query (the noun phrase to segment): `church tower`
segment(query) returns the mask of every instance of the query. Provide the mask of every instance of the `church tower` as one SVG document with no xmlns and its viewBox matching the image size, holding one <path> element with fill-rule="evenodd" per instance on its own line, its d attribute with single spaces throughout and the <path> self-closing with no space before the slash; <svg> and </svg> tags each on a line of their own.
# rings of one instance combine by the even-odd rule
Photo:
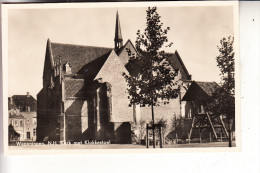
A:
<svg viewBox="0 0 260 173">
<path fill-rule="evenodd" d="M 123 39 L 122 37 L 120 24 L 118 11 L 117 10 L 116 16 L 116 20 L 115 33 L 114 44 L 115 42 L 115 48 L 114 46 L 116 53 L 123 45 Z"/>
</svg>

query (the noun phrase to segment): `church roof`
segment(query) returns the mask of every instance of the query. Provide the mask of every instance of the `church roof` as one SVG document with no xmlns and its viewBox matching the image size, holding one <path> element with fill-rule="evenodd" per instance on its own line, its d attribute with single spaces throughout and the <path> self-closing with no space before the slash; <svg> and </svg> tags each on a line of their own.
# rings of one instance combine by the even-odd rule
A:
<svg viewBox="0 0 260 173">
<path fill-rule="evenodd" d="M 63 66 L 66 62 L 69 62 L 72 67 L 71 72 L 72 70 L 72 74 L 89 74 L 91 78 L 92 76 L 97 70 L 98 72 L 98 67 L 102 66 L 108 56 L 113 49 L 111 48 L 98 47 L 90 46 L 85 46 L 68 44 L 56 43 L 51 43 L 51 50 L 53 58 L 54 61 L 59 62 L 59 58 L 61 58 L 61 62 Z M 86 70 L 85 66 L 90 63 L 92 63 L 92 65 L 87 67 L 90 68 Z M 87 70 L 88 73 L 86 73 Z"/>
<path fill-rule="evenodd" d="M 178 52 L 176 51 L 173 53 L 166 53 L 168 62 L 169 62 L 173 69 L 178 70 L 180 70 L 182 77 L 183 80 L 191 80 L 191 76 L 185 66 Z M 142 63 L 146 63 L 147 58 L 142 61 L 138 61 L 133 63 L 135 64 L 126 63 L 126 67 L 129 71 L 132 74 L 137 72 L 139 70 L 137 69 L 142 67 Z M 136 51 L 136 50 L 133 45 L 131 41 L 129 39 L 124 46 L 119 50 L 118 55 L 120 56 L 121 53 L 126 49 L 127 45 L 133 47 L 134 51 Z M 144 51 L 144 55 L 146 54 Z M 144 57 L 148 58 L 147 56 Z M 131 53 L 133 53 L 132 51 Z"/>
<path fill-rule="evenodd" d="M 54 61 L 59 62 L 59 58 L 61 58 L 61 62 L 63 66 L 68 61 L 72 67 L 71 68 L 72 74 L 82 74 L 86 77 L 87 81 L 92 81 L 97 74 L 100 70 L 103 65 L 113 49 L 113 48 L 98 47 L 92 46 L 75 45 L 71 44 L 56 43 L 50 42 L 50 51 L 52 55 Z M 174 69 L 179 69 L 182 75 L 182 79 L 190 80 L 191 76 L 188 72 L 182 60 L 177 51 L 174 53 L 167 53 L 169 62 Z M 118 53 L 119 56 L 123 50 L 126 49 L 126 45 L 130 43 L 134 47 L 130 40 L 128 40 Z M 130 72 L 136 69 L 131 69 L 127 68 Z"/>
</svg>

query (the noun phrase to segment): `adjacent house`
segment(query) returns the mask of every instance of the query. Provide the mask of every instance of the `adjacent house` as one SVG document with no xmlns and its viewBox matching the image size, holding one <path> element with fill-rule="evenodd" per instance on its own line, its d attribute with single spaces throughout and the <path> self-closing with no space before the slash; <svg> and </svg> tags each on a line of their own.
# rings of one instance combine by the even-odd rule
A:
<svg viewBox="0 0 260 173">
<path fill-rule="evenodd" d="M 35 141 L 36 139 L 36 129 L 37 125 L 36 110 L 37 108 L 36 101 L 27 91 L 26 95 L 12 95 L 14 96 L 8 98 L 9 104 L 9 123 L 13 126 L 15 131 L 20 134 L 20 136 L 19 140 L 22 141 Z"/>
<path fill-rule="evenodd" d="M 20 112 L 16 105 L 14 104 L 13 99 L 14 98 L 10 97 L 8 99 L 8 112 L 9 116 L 8 121 L 8 134 L 9 142 L 16 141 L 23 141 L 25 138 L 25 126 L 24 128 L 25 122 L 25 118 Z"/>
<path fill-rule="evenodd" d="M 42 141 L 46 140 L 65 141 L 100 140 L 109 140 L 114 143 L 131 143 L 131 134 L 135 132 L 138 137 L 138 130 L 133 131 L 133 124 L 139 126 L 141 121 L 149 122 L 151 119 L 151 114 L 150 107 L 129 106 L 129 102 L 127 90 L 127 84 L 122 74 L 124 73 L 129 74 L 134 69 L 129 69 L 127 65 L 129 60 L 128 51 L 130 49 L 132 53 L 136 53 L 136 49 L 129 39 L 124 45 L 121 30 L 118 12 L 116 15 L 116 23 L 114 43 L 114 48 L 87 46 L 58 43 L 51 42 L 48 38 L 46 49 L 43 73 L 43 87 L 37 95 L 37 140 Z M 191 80 L 191 76 L 188 72 L 177 51 L 174 53 L 169 53 L 169 61 L 174 69 L 180 71 L 178 76 L 183 82 L 183 86 L 179 98 L 171 100 L 169 104 L 155 108 L 155 119 L 166 118 L 170 124 L 170 120 L 175 114 L 177 115 L 191 118 L 191 114 L 190 107 L 188 102 L 182 102 L 181 100 Z"/>
</svg>

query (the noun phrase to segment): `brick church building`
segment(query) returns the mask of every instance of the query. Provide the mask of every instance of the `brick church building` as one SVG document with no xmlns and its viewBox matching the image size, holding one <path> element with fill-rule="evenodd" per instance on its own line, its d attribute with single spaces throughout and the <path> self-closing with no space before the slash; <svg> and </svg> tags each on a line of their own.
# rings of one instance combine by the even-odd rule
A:
<svg viewBox="0 0 260 173">
<path fill-rule="evenodd" d="M 116 15 L 116 23 L 114 43 L 114 48 L 109 48 L 56 43 L 47 40 L 45 60 L 43 74 L 43 87 L 37 95 L 37 140 L 40 141 L 46 140 L 67 141 L 96 140 L 109 140 L 115 143 L 131 143 L 131 132 L 132 134 L 131 124 L 139 124 L 141 120 L 150 121 L 151 119 L 150 107 L 129 106 L 129 102 L 127 90 L 127 84 L 122 74 L 125 73 L 129 74 L 132 69 L 127 69 L 127 65 L 129 58 L 127 50 L 130 49 L 132 53 L 137 53 L 130 39 L 124 45 L 123 43 L 118 12 Z M 187 102 L 181 102 L 181 98 L 184 94 L 178 98 L 170 101 L 170 104 L 161 106 L 155 109 L 156 118 L 164 118 L 170 120 L 174 114 L 189 117 L 191 113 Z M 169 61 L 174 69 L 179 69 L 179 78 L 184 81 L 184 86 L 181 90 L 182 93 L 186 91 L 185 87 L 191 79 L 191 75 L 188 72 L 177 51 L 174 53 L 169 53 Z"/>
</svg>

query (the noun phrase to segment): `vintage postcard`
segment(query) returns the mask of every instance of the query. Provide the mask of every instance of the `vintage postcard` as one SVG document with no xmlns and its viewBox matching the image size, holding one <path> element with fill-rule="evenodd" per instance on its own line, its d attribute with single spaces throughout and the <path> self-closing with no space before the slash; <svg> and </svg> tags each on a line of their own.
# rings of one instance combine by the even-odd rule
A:
<svg viewBox="0 0 260 173">
<path fill-rule="evenodd" d="M 152 152 L 239 151 L 241 146 L 240 135 L 240 101 L 238 13 L 238 2 L 160 2 L 136 3 L 113 3 L 27 4 L 2 4 L 3 66 L 4 112 L 3 116 L 4 138 L 5 154 L 58 153 Z"/>
</svg>

